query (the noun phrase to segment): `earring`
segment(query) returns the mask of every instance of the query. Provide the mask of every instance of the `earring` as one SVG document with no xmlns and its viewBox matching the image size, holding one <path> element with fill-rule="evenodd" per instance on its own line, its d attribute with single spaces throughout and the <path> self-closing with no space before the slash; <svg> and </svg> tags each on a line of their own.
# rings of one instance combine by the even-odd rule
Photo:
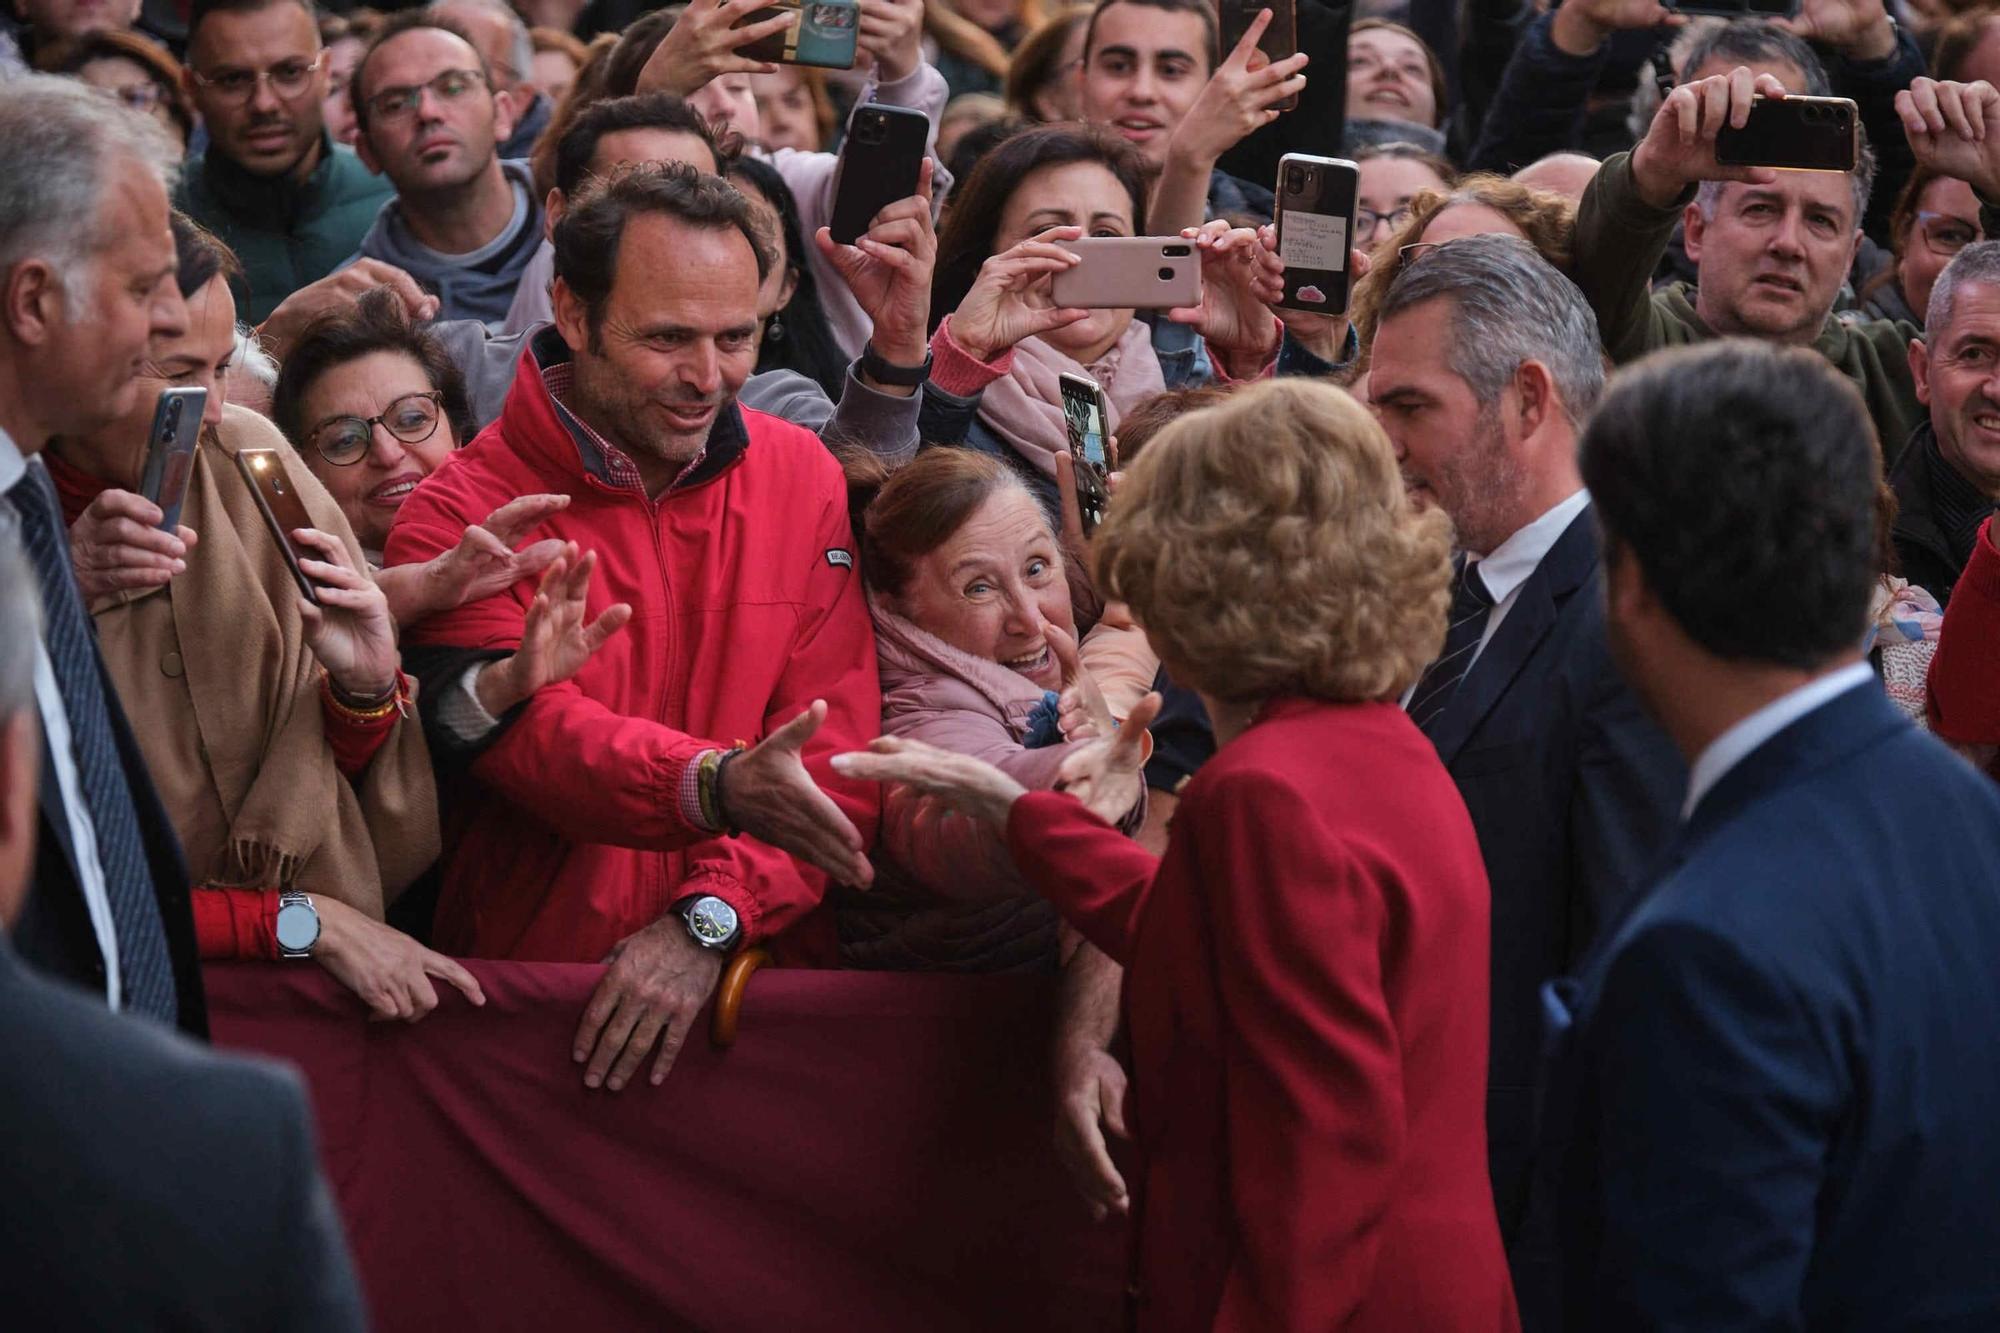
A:
<svg viewBox="0 0 2000 1333">
<path fill-rule="evenodd" d="M 767 321 L 764 337 L 764 341 L 768 343 L 781 343 L 785 340 L 786 334 L 780 313 L 774 313 Z"/>
</svg>

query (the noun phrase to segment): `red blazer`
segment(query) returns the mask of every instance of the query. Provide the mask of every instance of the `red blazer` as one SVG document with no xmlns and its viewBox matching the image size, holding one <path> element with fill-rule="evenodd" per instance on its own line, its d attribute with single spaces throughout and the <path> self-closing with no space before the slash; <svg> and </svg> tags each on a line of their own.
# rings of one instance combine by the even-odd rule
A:
<svg viewBox="0 0 2000 1333">
<path fill-rule="evenodd" d="M 2000 539 L 1993 519 L 1988 519 L 1981 527 L 1972 554 L 1948 606 L 1927 681 L 1931 728 L 1942 738 L 1962 744 L 2000 745 Z M 2000 759 L 1989 770 L 2000 776 Z"/>
<path fill-rule="evenodd" d="M 1488 1176 L 1484 1116 L 1488 1027 L 1489 888 L 1469 815 L 1433 747 L 1395 704 L 1334 705 L 1288 698 L 1270 703 L 1186 787 L 1164 856 L 1156 861 L 1062 793 L 1033 793 L 1016 802 L 1008 835 L 1018 865 L 1093 941 L 1128 967 L 1123 1000 L 1134 1065 L 1128 1116 L 1144 1166 L 1134 1194 L 1138 1326 L 1145 1330 L 1375 1330 L 1486 1333 L 1518 1327 Z"/>
</svg>

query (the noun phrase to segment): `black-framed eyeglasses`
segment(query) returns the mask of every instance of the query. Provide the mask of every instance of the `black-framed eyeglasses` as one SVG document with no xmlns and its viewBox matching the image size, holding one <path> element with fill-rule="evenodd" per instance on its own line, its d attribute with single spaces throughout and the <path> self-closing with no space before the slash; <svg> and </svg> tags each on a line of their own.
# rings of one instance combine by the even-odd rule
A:
<svg viewBox="0 0 2000 1333">
<path fill-rule="evenodd" d="M 1385 225 L 1392 230 L 1405 224 L 1414 213 L 1410 205 L 1406 204 L 1388 212 L 1377 212 L 1364 206 L 1356 208 L 1356 231 L 1364 236 L 1372 236 Z"/>
<path fill-rule="evenodd" d="M 324 64 L 328 53 L 324 49 L 310 60 L 292 58 L 264 70 L 228 68 L 212 75 L 197 70 L 191 73 L 196 85 L 208 90 L 225 104 L 245 104 L 253 99 L 261 83 L 268 81 L 275 95 L 287 101 L 297 98 L 310 90 L 313 76 Z"/>
<path fill-rule="evenodd" d="M 408 444 L 422 443 L 436 432 L 441 414 L 442 391 L 433 391 L 405 395 L 393 401 L 382 414 L 372 417 L 346 415 L 329 418 L 312 429 L 311 443 L 327 462 L 335 466 L 351 465 L 366 456 L 372 443 L 374 427 L 379 424 L 398 440 Z"/>
<path fill-rule="evenodd" d="M 395 123 L 408 120 L 416 114 L 424 92 L 428 89 L 442 104 L 456 102 L 485 87 L 487 82 L 479 71 L 470 69 L 450 69 L 442 72 L 423 84 L 396 86 L 380 90 L 366 99 L 370 121 L 382 123 Z"/>
</svg>

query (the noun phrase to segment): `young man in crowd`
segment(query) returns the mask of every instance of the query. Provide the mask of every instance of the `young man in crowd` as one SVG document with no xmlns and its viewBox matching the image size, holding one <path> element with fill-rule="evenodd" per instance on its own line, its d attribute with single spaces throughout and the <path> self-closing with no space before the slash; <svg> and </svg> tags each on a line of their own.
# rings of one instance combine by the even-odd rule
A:
<svg viewBox="0 0 2000 1333">
<path fill-rule="evenodd" d="M 1678 352 L 1628 372 L 1607 396 L 1581 444 L 1581 466 L 1604 526 L 1608 631 L 1620 667 L 1692 768 L 1679 833 L 1644 897 L 1572 981 L 1549 988 L 1552 1057 L 1543 1103 L 1544 1151 L 1559 1187 L 1566 1328 L 1984 1329 L 2000 1326 L 1993 1238 L 2000 1233 L 2000 1140 L 1991 1132 L 2000 1068 L 1989 1020 L 2000 1008 L 1999 791 L 1888 703 L 1860 651 L 1878 578 L 1880 461 L 1863 403 L 1820 359 L 1800 349 L 1738 342 Z"/>
<path fill-rule="evenodd" d="M 770 263 L 746 199 L 686 164 L 653 164 L 624 172 L 572 202 L 556 229 L 555 325 L 537 335 L 500 420 L 407 501 L 389 538 L 389 563 L 425 560 L 455 545 L 499 496 L 557 489 L 572 498 L 543 534 L 574 543 L 543 581 L 438 616 L 414 630 L 406 658 L 424 679 L 427 720 L 448 786 L 459 773 L 460 835 L 447 853 L 437 932 L 441 948 L 474 956 L 612 963 L 583 1017 L 574 1052 L 589 1086 L 625 1087 L 659 1044 L 650 1077 L 658 1084 L 714 988 L 727 950 L 780 935 L 818 907 L 829 874 L 864 886 L 878 809 L 872 787 L 833 778 L 825 761 L 877 728 L 880 704 L 872 626 L 861 595 L 842 470 L 813 434 L 740 406 L 735 398 L 754 363 L 758 287 Z"/>
<path fill-rule="evenodd" d="M 360 246 L 360 254 L 399 267 L 440 298 L 441 318 L 477 320 L 497 328 L 505 319 L 526 268 L 543 241 L 541 206 L 527 162 L 502 162 L 496 148 L 511 127 L 513 110 L 508 93 L 494 89 L 491 69 L 467 37 L 427 11 L 411 11 L 389 20 L 358 63 L 353 76 L 353 103 L 358 126 L 356 150 L 364 165 L 394 182 L 397 196 L 386 204 Z"/>
<path fill-rule="evenodd" d="M 1218 31 L 1214 10 L 1203 0 L 1099 0 L 1088 22 L 1081 87 L 1084 119 L 1112 130 L 1132 144 L 1160 176 L 1154 188 L 1149 230 L 1162 235 L 1234 212 L 1269 218 L 1274 199 L 1268 186 L 1238 179 L 1216 169 L 1216 162 L 1242 138 L 1279 116 L 1274 104 L 1298 94 L 1305 85 L 1303 53 L 1265 64 L 1255 42 L 1263 27 L 1256 25 L 1217 65 Z"/>
<path fill-rule="evenodd" d="M 464 34 L 485 61 L 491 89 L 510 98 L 511 132 L 502 134 L 498 155 L 503 160 L 527 159 L 552 120 L 554 101 L 531 83 L 534 44 L 527 24 L 506 0 L 443 0 L 432 8 L 434 16 Z"/>
<path fill-rule="evenodd" d="M 1899 503 L 1892 531 L 1901 574 L 1946 605 L 1971 556 L 1982 524 L 2000 507 L 2000 241 L 1968 245 L 1948 265 L 1933 288 L 1924 336 L 1910 345 L 1909 357 L 1918 396 L 1929 412 L 1889 477 Z"/>
<path fill-rule="evenodd" d="M 1575 463 L 1575 441 L 1605 382 L 1595 322 L 1577 289 L 1518 238 L 1485 234 L 1451 241 L 1406 268 L 1384 298 L 1373 354 L 1371 395 L 1414 495 L 1451 516 L 1463 557 L 1443 650 L 1405 701 L 1411 717 L 1435 744 L 1473 816 L 1492 888 L 1491 1024 L 1488 1089 L 1489 1159 L 1500 1225 L 1513 1254 L 1517 1293 L 1528 1310 L 1550 1301 L 1546 1258 L 1524 1245 L 1543 983 L 1577 963 L 1601 926 L 1621 913 L 1668 832 L 1686 777 L 1681 761 L 1616 675 L 1604 635 L 1599 531 Z"/>
<path fill-rule="evenodd" d="M 369 172 L 350 149 L 334 143 L 322 124 L 328 65 L 313 13 L 303 0 L 197 0 L 190 23 L 186 84 L 211 138 L 206 151 L 188 163 L 176 200 L 179 207 L 230 245 L 244 269 L 234 284 L 241 319 L 261 323 L 283 300 L 350 260 L 391 192 L 390 182 Z"/>
</svg>

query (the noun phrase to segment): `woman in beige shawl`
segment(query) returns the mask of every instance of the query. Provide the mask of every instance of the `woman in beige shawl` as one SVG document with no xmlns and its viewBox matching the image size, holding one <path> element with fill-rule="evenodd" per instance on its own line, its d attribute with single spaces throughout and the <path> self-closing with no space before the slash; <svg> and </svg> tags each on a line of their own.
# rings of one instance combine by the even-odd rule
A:
<svg viewBox="0 0 2000 1333">
<path fill-rule="evenodd" d="M 436 859 L 440 845 L 434 782 L 387 607 L 337 506 L 268 421 L 221 401 L 236 317 L 227 277 L 236 262 L 220 242 L 177 214 L 178 279 L 190 311 L 186 333 L 155 348 L 134 412 L 91 438 L 56 441 L 45 456 L 70 520 L 73 556 L 107 664 L 194 875 L 197 928 L 204 957 L 279 957 L 274 929 L 280 892 L 308 894 L 321 925 L 310 954 L 383 1016 L 418 1018 L 437 1004 L 431 977 L 443 977 L 480 1003 L 478 983 L 457 964 L 381 923 L 385 906 Z M 177 535 L 159 531 L 160 511 L 139 496 L 152 412 L 161 388 L 191 384 L 208 388 L 209 399 Z M 314 524 L 303 539 L 319 556 L 301 563 L 320 590 L 317 608 L 304 601 L 233 460 L 245 448 L 273 449 Z"/>
</svg>

